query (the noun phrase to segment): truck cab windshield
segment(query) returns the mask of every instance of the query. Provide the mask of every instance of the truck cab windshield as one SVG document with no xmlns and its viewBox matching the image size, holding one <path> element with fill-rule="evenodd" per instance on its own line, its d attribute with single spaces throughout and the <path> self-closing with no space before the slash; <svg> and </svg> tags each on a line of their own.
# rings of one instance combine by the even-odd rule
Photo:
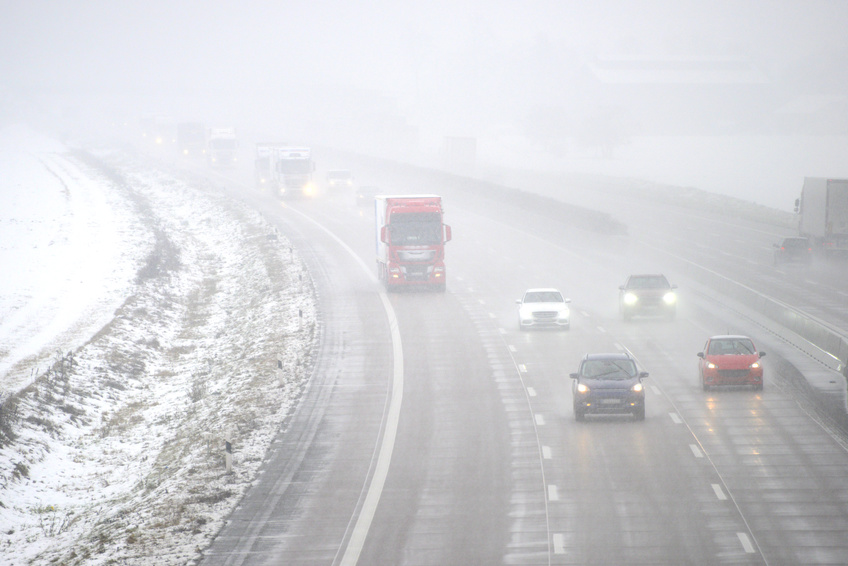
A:
<svg viewBox="0 0 848 566">
<path fill-rule="evenodd" d="M 307 159 L 300 159 L 296 160 L 281 160 L 278 164 L 278 171 L 285 174 L 308 174 L 312 172 L 311 161 Z"/>
<path fill-rule="evenodd" d="M 392 215 L 389 228 L 390 243 L 394 245 L 438 245 L 442 243 L 442 226 L 441 219 L 438 213 L 405 213 Z"/>
</svg>

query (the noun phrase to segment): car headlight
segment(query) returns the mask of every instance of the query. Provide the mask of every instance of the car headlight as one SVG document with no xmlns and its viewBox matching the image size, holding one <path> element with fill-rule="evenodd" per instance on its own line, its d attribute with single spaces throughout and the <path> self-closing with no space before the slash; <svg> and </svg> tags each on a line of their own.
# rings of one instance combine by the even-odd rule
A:
<svg viewBox="0 0 848 566">
<path fill-rule="evenodd" d="M 663 296 L 663 300 L 667 305 L 671 305 L 675 304 L 676 300 L 676 294 L 673 292 L 669 291 Z"/>
<path fill-rule="evenodd" d="M 623 298 L 624 302 L 624 303 L 628 305 L 632 305 L 638 302 L 639 299 L 637 295 L 631 292 L 626 292 Z"/>
<path fill-rule="evenodd" d="M 706 367 L 710 369 L 714 369 L 717 367 L 714 363 L 710 362 L 707 362 L 706 365 Z"/>
<path fill-rule="evenodd" d="M 589 393 L 589 387 L 582 383 L 578 383 L 577 387 L 577 391 L 580 393 Z"/>
<path fill-rule="evenodd" d="M 756 369 L 760 367 L 760 364 L 757 362 L 753 362 L 749 367 L 752 369 Z"/>
<path fill-rule="evenodd" d="M 642 383 L 637 383 L 633 385 L 631 389 L 634 392 L 641 392 L 643 391 L 643 387 Z"/>
</svg>

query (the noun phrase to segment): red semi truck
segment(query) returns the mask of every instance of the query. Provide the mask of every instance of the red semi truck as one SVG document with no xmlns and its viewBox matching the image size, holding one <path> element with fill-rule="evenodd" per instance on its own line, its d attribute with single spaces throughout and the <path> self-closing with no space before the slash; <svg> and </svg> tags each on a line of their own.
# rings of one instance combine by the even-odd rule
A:
<svg viewBox="0 0 848 566">
<path fill-rule="evenodd" d="M 446 277 L 444 258 L 444 246 L 451 238 L 451 228 L 443 223 L 442 197 L 435 195 L 410 195 L 406 196 L 375 196 L 375 207 L 376 246 L 378 277 L 390 291 L 402 288 L 429 287 L 441 291 L 445 291 Z"/>
</svg>

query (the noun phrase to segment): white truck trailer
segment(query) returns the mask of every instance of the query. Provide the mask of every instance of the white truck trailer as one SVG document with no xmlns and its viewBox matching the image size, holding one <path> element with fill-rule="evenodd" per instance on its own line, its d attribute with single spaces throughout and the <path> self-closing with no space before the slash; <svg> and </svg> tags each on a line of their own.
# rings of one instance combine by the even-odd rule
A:
<svg viewBox="0 0 848 566">
<path fill-rule="evenodd" d="M 799 235 L 808 238 L 815 251 L 828 257 L 848 257 L 848 179 L 834 179 L 806 177 L 804 181 L 801 196 L 796 202 L 796 211 L 799 215 Z"/>
</svg>

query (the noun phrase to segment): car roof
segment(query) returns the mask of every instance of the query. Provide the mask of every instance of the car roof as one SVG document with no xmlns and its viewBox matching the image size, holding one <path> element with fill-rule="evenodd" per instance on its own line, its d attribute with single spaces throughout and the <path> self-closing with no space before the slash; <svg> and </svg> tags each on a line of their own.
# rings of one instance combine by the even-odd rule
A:
<svg viewBox="0 0 848 566">
<path fill-rule="evenodd" d="M 726 335 L 718 335 L 712 336 L 708 339 L 710 340 L 725 339 L 746 339 L 751 340 L 751 338 L 747 336 L 743 335 L 734 335 L 728 334 Z"/>
<path fill-rule="evenodd" d="M 602 353 L 586 354 L 583 359 L 586 360 L 611 359 L 631 360 L 635 362 L 632 357 L 628 353 L 618 352 L 612 353 Z"/>
<path fill-rule="evenodd" d="M 558 289 L 554 288 L 530 288 L 525 291 L 525 294 L 531 292 L 560 292 Z"/>
<path fill-rule="evenodd" d="M 660 273 L 646 273 L 644 274 L 632 274 L 627 278 L 640 277 L 665 277 L 664 274 Z"/>
</svg>

